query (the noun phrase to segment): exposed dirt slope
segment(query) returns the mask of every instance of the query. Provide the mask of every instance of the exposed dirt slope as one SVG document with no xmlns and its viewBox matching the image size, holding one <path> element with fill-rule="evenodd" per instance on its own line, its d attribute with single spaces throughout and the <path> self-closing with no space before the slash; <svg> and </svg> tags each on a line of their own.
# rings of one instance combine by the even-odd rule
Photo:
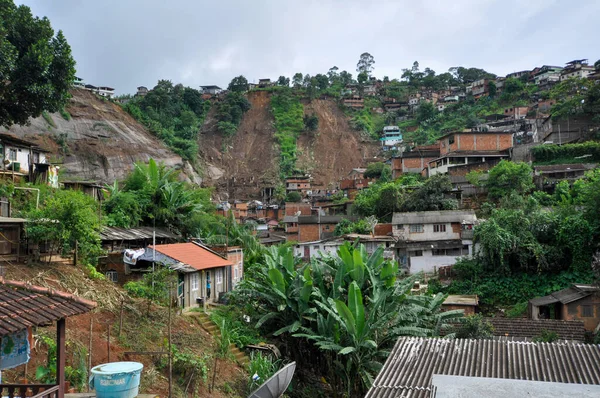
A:
<svg viewBox="0 0 600 398">
<path fill-rule="evenodd" d="M 260 198 L 262 187 L 275 185 L 278 174 L 278 155 L 274 135 L 273 117 L 270 110 L 270 93 L 264 91 L 250 92 L 248 99 L 252 107 L 244 116 L 237 134 L 231 138 L 225 138 L 217 130 L 213 111 L 209 114 L 201 131 L 199 144 L 202 157 L 206 164 L 205 184 L 216 186 L 216 191 L 222 198 L 237 199 Z M 299 156 L 297 166 L 310 170 L 314 178 L 314 184 L 317 190 L 335 186 L 339 178 L 348 174 L 352 168 L 363 166 L 376 151 L 377 145 L 361 141 L 360 134 L 349 126 L 347 118 L 333 100 L 316 100 L 304 105 L 306 114 L 316 114 L 319 119 L 318 132 L 304 132 L 298 140 Z"/>
<path fill-rule="evenodd" d="M 219 194 L 229 193 L 230 198 L 245 198 L 259 197 L 262 187 L 277 175 L 277 154 L 274 148 L 274 135 L 273 118 L 270 111 L 269 93 L 262 91 L 248 93 L 248 98 L 251 104 L 251 108 L 244 116 L 236 135 L 231 138 L 225 138 L 217 129 L 214 108 L 209 114 L 201 131 L 199 141 L 200 153 L 206 164 L 206 173 L 207 183 L 216 187 Z"/>
<path fill-rule="evenodd" d="M 58 113 L 50 115 L 56 127 L 52 127 L 43 117 L 32 119 L 30 126 L 12 126 L 7 132 L 35 142 L 52 153 L 52 161 L 62 163 L 62 174 L 64 179 L 90 180 L 110 183 L 116 179 L 123 179 L 132 168 L 135 161 L 146 161 L 150 158 L 174 167 L 184 169 L 187 176 L 193 179 L 197 177 L 189 165 L 185 164 L 180 157 L 171 151 L 140 124 L 117 105 L 99 98 L 88 91 L 76 89 L 72 91 L 73 96 L 66 108 L 73 118 L 68 122 Z M 58 136 L 66 134 L 67 151 Z M 5 128 L 0 128 L 0 132 L 6 132 Z"/>
<path fill-rule="evenodd" d="M 316 189 L 329 189 L 334 188 L 338 180 L 346 175 L 354 168 L 366 165 L 378 151 L 378 146 L 361 138 L 359 133 L 351 128 L 346 117 L 334 101 L 318 99 L 304 105 L 305 114 L 316 114 L 319 120 L 318 129 L 315 133 L 303 133 L 298 141 L 299 159 L 297 165 L 309 167 L 313 180 L 312 186 Z"/>
</svg>

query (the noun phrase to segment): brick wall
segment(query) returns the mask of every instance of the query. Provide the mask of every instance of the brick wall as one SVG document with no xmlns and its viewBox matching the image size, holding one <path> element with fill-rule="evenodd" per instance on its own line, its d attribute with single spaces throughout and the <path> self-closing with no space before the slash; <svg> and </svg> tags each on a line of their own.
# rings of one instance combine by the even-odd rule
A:
<svg viewBox="0 0 600 398">
<path fill-rule="evenodd" d="M 443 155 L 449 152 L 470 151 L 499 151 L 511 148 L 513 143 L 511 134 L 456 134 L 452 136 L 446 137 L 440 142 L 440 153 Z M 454 142 L 450 144 L 451 137 L 454 137 Z"/>
<path fill-rule="evenodd" d="M 380 236 L 384 236 L 389 234 L 387 233 L 392 233 L 392 224 L 390 223 L 386 223 L 384 224 L 377 224 L 374 229 L 375 235 Z"/>
<path fill-rule="evenodd" d="M 299 227 L 298 238 L 298 242 L 307 242 L 316 241 L 320 239 L 320 232 L 319 234 L 320 229 L 318 224 L 300 224 Z"/>
<path fill-rule="evenodd" d="M 584 322 L 584 326 L 587 331 L 593 331 L 600 321 L 600 294 L 598 294 L 589 296 L 577 301 L 562 306 L 562 320 L 579 320 Z M 583 306 L 589 306 L 592 308 L 593 317 L 583 317 Z"/>
<path fill-rule="evenodd" d="M 441 306 L 442 311 L 460 310 L 464 310 L 464 315 L 471 315 L 475 314 L 475 308 L 474 306 L 466 305 L 452 305 L 442 304 L 442 308 Z"/>
<path fill-rule="evenodd" d="M 311 215 L 311 208 L 310 204 L 306 203 L 286 203 L 285 211 L 285 215 L 290 216 L 294 216 L 299 210 L 301 213 L 301 215 Z"/>
</svg>

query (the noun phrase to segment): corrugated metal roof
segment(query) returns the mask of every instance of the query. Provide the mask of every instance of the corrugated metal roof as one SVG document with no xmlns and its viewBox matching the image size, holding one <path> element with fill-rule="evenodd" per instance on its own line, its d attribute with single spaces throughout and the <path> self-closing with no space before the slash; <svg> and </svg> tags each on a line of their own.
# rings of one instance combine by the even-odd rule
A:
<svg viewBox="0 0 600 398">
<path fill-rule="evenodd" d="M 574 321 L 547 319 L 540 319 L 536 320 L 521 318 L 507 318 L 494 317 L 484 319 L 490 322 L 494 329 L 494 335 L 499 336 L 504 336 L 526 338 L 540 337 L 543 331 L 554 332 L 562 339 L 567 340 L 585 341 L 585 329 L 583 321 Z"/>
<path fill-rule="evenodd" d="M 71 316 L 82 314 L 90 311 L 96 307 L 96 303 L 67 293 L 32 285 L 22 282 L 5 280 L 0 276 L 0 337 L 9 334 L 34 326 L 43 325 Z"/>
<path fill-rule="evenodd" d="M 531 299 L 530 303 L 535 306 L 543 306 L 559 302 L 563 304 L 567 304 L 584 298 L 596 292 L 600 291 L 599 287 L 594 285 L 574 284 L 571 287 L 554 292 L 547 296 Z"/>
<path fill-rule="evenodd" d="M 432 374 L 523 380 L 546 381 L 566 383 L 593 384 L 600 385 L 600 345 L 564 343 L 537 343 L 500 340 L 481 340 L 400 337 L 365 398 L 430 397 L 432 393 Z"/>
<path fill-rule="evenodd" d="M 188 243 L 181 243 L 161 245 L 155 245 L 155 250 L 175 260 L 183 265 L 190 266 L 196 270 L 200 270 L 225 266 L 232 266 L 233 263 L 211 251 L 196 243 L 190 242 Z M 154 246 L 149 246 L 150 252 Z"/>
<path fill-rule="evenodd" d="M 121 228 L 119 227 L 103 227 L 101 234 L 101 240 L 106 241 L 128 241 L 152 239 L 154 230 L 157 238 L 164 238 L 176 240 L 181 238 L 179 236 L 174 234 L 167 230 L 159 228 L 154 229 L 153 227 Z"/>
<path fill-rule="evenodd" d="M 436 211 L 412 212 L 394 213 L 392 224 L 411 224 L 420 223 L 424 224 L 454 222 L 475 222 L 477 219 L 473 210 L 448 210 L 446 211 Z"/>
<path fill-rule="evenodd" d="M 478 306 L 478 295 L 448 295 L 443 304 L 446 305 L 465 305 Z"/>
</svg>

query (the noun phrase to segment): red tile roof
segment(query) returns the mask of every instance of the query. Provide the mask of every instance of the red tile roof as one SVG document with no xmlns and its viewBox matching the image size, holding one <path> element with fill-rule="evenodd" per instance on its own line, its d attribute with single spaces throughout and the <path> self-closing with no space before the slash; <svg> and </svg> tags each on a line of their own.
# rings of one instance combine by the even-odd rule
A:
<svg viewBox="0 0 600 398">
<path fill-rule="evenodd" d="M 156 251 L 161 253 L 175 260 L 188 265 L 197 270 L 201 270 L 206 269 L 233 265 L 233 263 L 211 251 L 195 243 L 189 242 L 191 243 L 182 243 L 158 245 L 155 246 Z"/>
<path fill-rule="evenodd" d="M 95 302 L 80 298 L 71 294 L 37 286 L 24 282 L 5 280 L 0 276 L 0 336 L 7 335 L 30 327 L 47 324 L 70 316 L 79 315 L 90 311 L 96 307 Z"/>
</svg>

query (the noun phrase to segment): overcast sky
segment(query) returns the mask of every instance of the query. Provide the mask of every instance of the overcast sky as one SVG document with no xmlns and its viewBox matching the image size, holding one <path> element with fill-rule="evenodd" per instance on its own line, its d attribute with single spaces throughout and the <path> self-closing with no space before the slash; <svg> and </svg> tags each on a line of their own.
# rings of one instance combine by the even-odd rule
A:
<svg viewBox="0 0 600 398">
<path fill-rule="evenodd" d="M 479 67 L 500 75 L 545 64 L 562 65 L 571 59 L 588 58 L 592 64 L 600 57 L 600 1 L 596 0 L 412 0 L 408 1 L 342 0 L 337 1 L 285 0 L 101 0 L 16 0 L 31 7 L 34 15 L 48 16 L 55 30 L 63 29 L 77 63 L 77 74 L 89 84 L 114 86 L 118 93 L 133 93 L 138 85 L 153 87 L 160 78 L 195 87 L 214 83 L 224 88 L 233 77 L 242 74 L 251 82 L 265 77 L 275 79 L 281 75 L 290 76 L 297 72 L 313 74 L 324 73 L 335 65 L 356 75 L 356 63 L 361 53 L 368 52 L 375 56 L 375 76 L 400 77 L 402 70 L 418 60 L 422 69 L 428 66 L 440 73 L 453 66 Z"/>
</svg>

